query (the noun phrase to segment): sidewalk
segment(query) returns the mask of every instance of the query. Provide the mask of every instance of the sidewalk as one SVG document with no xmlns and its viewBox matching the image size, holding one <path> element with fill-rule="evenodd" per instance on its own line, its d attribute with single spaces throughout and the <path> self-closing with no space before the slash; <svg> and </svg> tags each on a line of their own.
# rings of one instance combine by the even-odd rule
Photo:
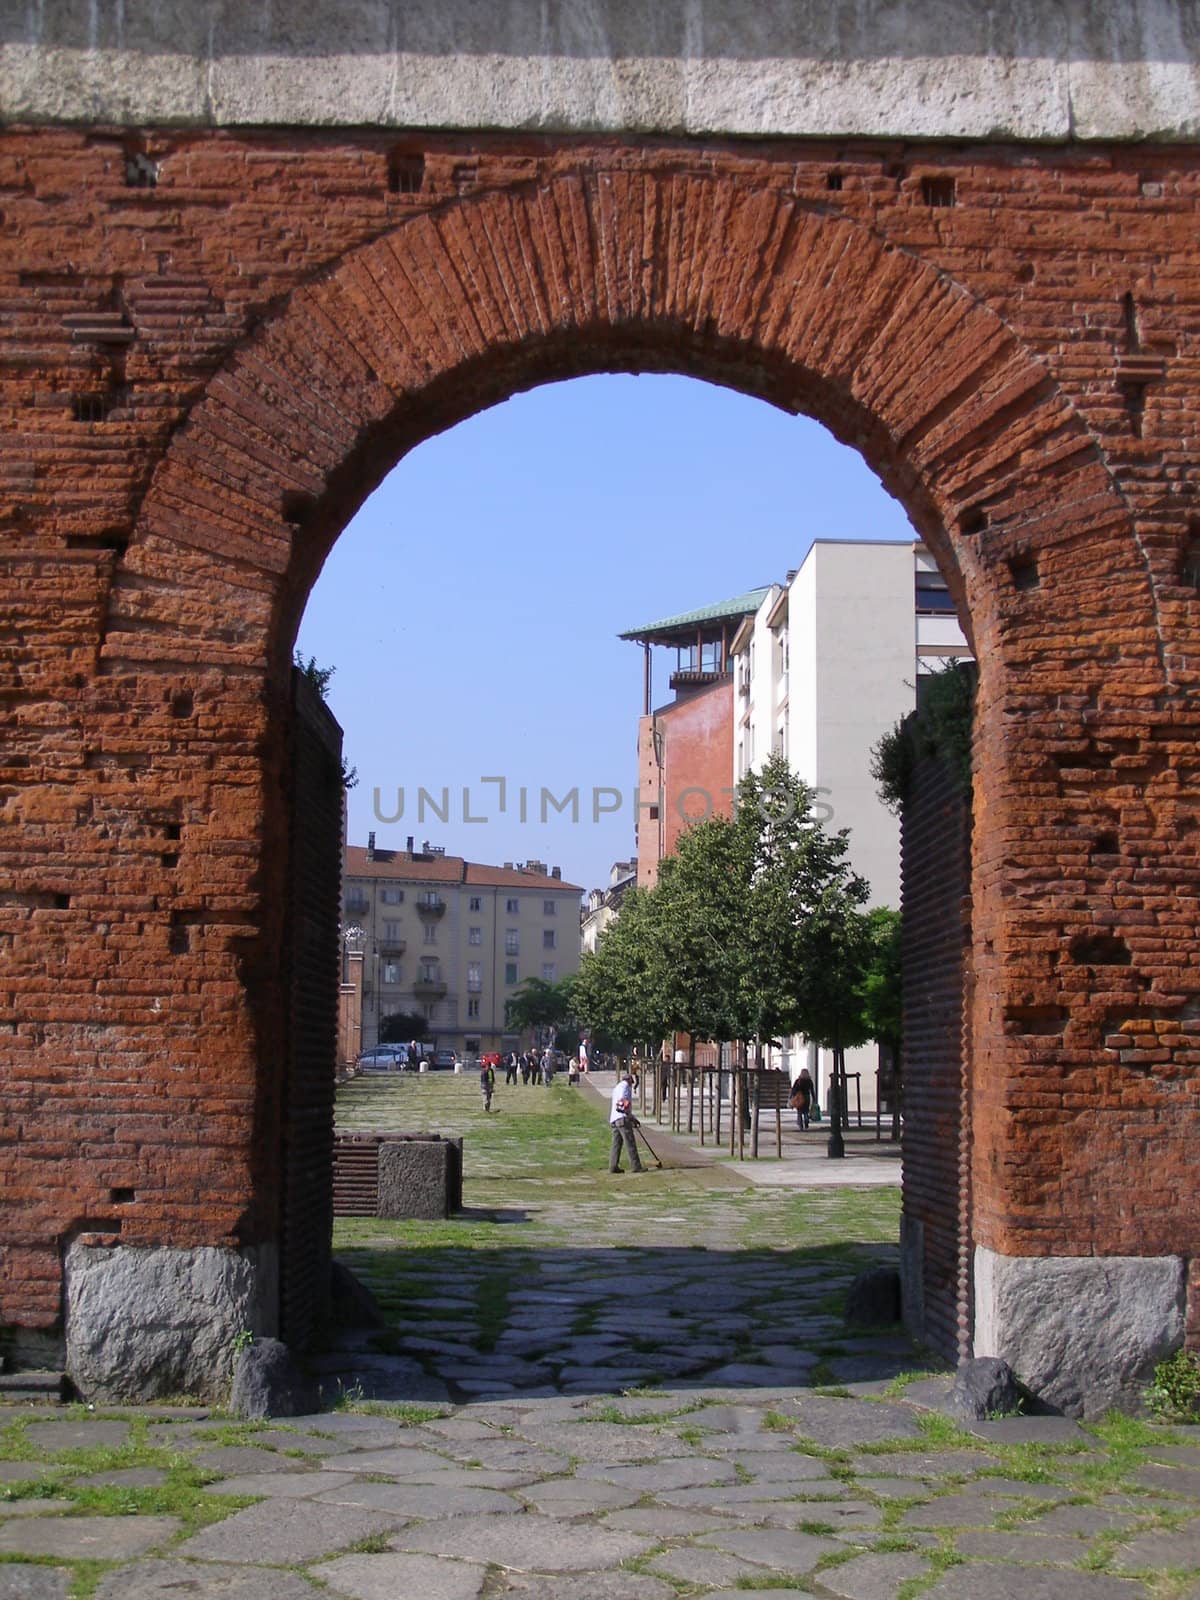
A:
<svg viewBox="0 0 1200 1600">
<path fill-rule="evenodd" d="M 722 1143 L 716 1148 L 708 1137 L 702 1147 L 698 1133 L 671 1133 L 666 1124 L 656 1123 L 649 1111 L 640 1109 L 640 1094 L 635 1099 L 635 1111 L 652 1146 L 667 1166 L 687 1166 L 711 1162 L 756 1187 L 796 1189 L 853 1188 L 900 1185 L 901 1177 L 901 1142 L 891 1139 L 888 1125 L 877 1141 L 873 1124 L 862 1129 L 853 1127 L 844 1134 L 846 1156 L 832 1160 L 827 1153 L 829 1126 L 827 1121 L 804 1132 L 797 1129 L 793 1111 L 782 1111 L 782 1159 L 776 1155 L 775 1112 L 763 1112 L 760 1119 L 758 1159 L 749 1158 L 749 1134 L 747 1130 L 746 1159 L 729 1158 L 729 1106 L 722 1107 Z M 581 1087 L 608 1101 L 616 1080 L 614 1072 L 593 1072 L 581 1077 Z"/>
</svg>

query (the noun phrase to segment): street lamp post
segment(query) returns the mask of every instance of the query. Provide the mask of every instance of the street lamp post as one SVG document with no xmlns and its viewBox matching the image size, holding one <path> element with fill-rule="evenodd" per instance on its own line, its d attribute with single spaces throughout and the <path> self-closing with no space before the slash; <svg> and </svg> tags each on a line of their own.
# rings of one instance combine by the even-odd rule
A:
<svg viewBox="0 0 1200 1600">
<path fill-rule="evenodd" d="M 833 1064 L 833 1069 L 828 1098 L 828 1108 L 831 1126 L 827 1144 L 827 1157 L 833 1159 L 845 1158 L 845 1146 L 842 1131 L 842 1113 L 841 1109 L 843 1086 L 840 1074 L 839 1052 L 835 1050 Z"/>
</svg>

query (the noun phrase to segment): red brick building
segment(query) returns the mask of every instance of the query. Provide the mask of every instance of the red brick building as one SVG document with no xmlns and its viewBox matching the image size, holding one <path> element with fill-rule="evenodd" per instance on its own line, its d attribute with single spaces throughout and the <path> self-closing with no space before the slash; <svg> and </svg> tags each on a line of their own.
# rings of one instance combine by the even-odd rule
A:
<svg viewBox="0 0 1200 1600">
<path fill-rule="evenodd" d="M 680 833 L 692 823 L 714 815 L 731 816 L 734 730 L 732 673 L 728 647 L 743 620 L 753 614 L 767 590 L 757 589 L 737 598 L 624 632 L 619 637 L 641 644 L 645 654 L 644 707 L 638 730 L 637 886 L 650 888 L 656 883 L 659 861 L 673 852 Z M 652 710 L 652 648 L 674 649 L 676 661 L 668 682 L 674 699 Z"/>
</svg>

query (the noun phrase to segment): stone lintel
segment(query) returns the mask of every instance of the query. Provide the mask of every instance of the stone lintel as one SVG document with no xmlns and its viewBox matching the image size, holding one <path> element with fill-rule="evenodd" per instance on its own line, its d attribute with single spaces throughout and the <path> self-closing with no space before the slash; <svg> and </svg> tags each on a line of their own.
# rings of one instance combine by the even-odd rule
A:
<svg viewBox="0 0 1200 1600">
<path fill-rule="evenodd" d="M 94 0 L 57 0 L 54 6 L 11 7 L 0 32 L 0 113 L 6 121 L 214 126 L 298 126 L 751 136 L 1073 140 L 1192 140 L 1200 133 L 1200 20 L 1189 0 L 1069 0 L 1056 7 L 1029 0 L 988 7 L 934 0 L 838 0 L 822 6 L 767 5 L 746 0 L 661 0 L 649 7 L 618 0 L 565 0 L 498 6 L 467 0 L 407 0 L 401 7 L 370 0 L 243 0 L 238 6 L 198 6 L 188 0 L 97 6 Z"/>
</svg>

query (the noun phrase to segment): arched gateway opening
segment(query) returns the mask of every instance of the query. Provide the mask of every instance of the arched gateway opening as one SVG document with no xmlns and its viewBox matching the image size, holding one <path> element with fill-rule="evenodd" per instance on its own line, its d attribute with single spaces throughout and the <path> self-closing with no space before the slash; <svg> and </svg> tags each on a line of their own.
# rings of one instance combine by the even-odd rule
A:
<svg viewBox="0 0 1200 1600">
<path fill-rule="evenodd" d="M 87 758 L 70 780 L 80 828 L 97 843 L 73 886 L 97 987 L 98 1071 L 69 1090 L 74 1115 L 138 1099 L 170 1124 L 170 1144 L 131 1143 L 123 1121 L 111 1130 L 112 1161 L 56 1168 L 10 1258 L 9 1323 L 50 1325 L 58 1315 L 60 1242 L 69 1244 L 65 1312 L 68 1340 L 94 1345 L 93 1289 L 107 1272 L 122 1277 L 128 1307 L 203 1271 L 231 1329 L 274 1325 L 289 1288 L 287 1175 L 281 1165 L 296 954 L 289 786 L 296 749 L 288 670 L 298 616 L 331 543 L 364 497 L 410 447 L 484 406 L 547 379 L 606 371 L 669 371 L 700 376 L 815 417 L 860 451 L 906 508 L 950 584 L 980 659 L 966 1050 L 971 1141 L 962 1176 L 977 1303 L 973 1347 L 1021 1362 L 1048 1302 L 1088 1308 L 1099 1293 L 1140 1306 L 1131 1370 L 1181 1327 L 1193 1238 L 1178 1218 L 1170 1178 L 1190 1165 L 1180 1097 L 1195 1094 L 1190 1042 L 1197 988 L 1183 969 L 1194 930 L 1175 897 L 1180 841 L 1188 836 L 1184 714 L 1155 566 L 1172 566 L 1179 535 L 1147 540 L 1112 472 L 1111 445 L 1065 393 L 1046 350 L 1003 316 L 1010 287 L 958 278 L 945 258 L 800 183 L 795 162 L 689 161 L 680 151 L 612 150 L 548 162 L 539 176 L 456 196 L 331 259 L 264 314 L 196 395 L 148 481 L 105 601 L 95 666 L 78 684 Z M 112 767 L 138 767 L 141 751 L 155 764 L 155 804 L 110 781 Z M 117 972 L 132 920 L 147 976 L 134 994 Z M 1141 1165 L 1137 1203 L 1126 1203 L 1133 1152 Z"/>
</svg>

